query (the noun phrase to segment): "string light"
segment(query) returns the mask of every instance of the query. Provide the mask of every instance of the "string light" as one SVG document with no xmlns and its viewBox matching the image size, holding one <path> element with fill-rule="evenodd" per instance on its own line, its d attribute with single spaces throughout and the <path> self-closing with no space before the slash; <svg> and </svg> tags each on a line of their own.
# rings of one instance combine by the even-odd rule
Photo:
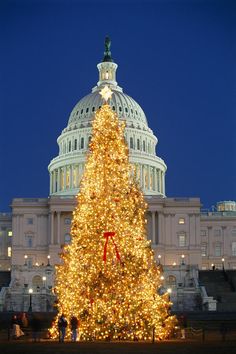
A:
<svg viewBox="0 0 236 354">
<path fill-rule="evenodd" d="M 119 339 L 126 340 L 150 340 L 154 330 L 156 338 L 161 339 L 168 337 L 174 328 L 176 322 L 175 317 L 168 315 L 171 304 L 168 292 L 160 296 L 157 291 L 162 285 L 161 270 L 156 264 L 150 243 L 147 239 L 145 214 L 147 207 L 144 197 L 136 181 L 135 172 L 129 162 L 128 150 L 124 137 L 125 125 L 119 121 L 117 116 L 108 104 L 104 104 L 96 113 L 93 123 L 93 132 L 88 157 L 80 187 L 80 191 L 77 197 L 77 206 L 73 213 L 73 219 L 71 229 L 72 243 L 65 246 L 61 253 L 61 263 L 56 267 L 55 292 L 57 299 L 58 315 L 50 332 L 53 338 L 58 337 L 58 329 L 57 324 L 58 318 L 63 312 L 68 322 L 73 315 L 79 319 L 81 340 L 90 340 Z M 68 326 L 67 337 L 71 334 Z"/>
</svg>

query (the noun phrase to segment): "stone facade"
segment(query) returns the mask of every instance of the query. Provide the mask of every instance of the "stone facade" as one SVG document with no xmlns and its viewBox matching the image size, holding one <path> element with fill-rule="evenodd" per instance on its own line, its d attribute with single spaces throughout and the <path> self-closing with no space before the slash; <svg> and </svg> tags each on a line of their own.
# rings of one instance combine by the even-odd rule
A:
<svg viewBox="0 0 236 354">
<path fill-rule="evenodd" d="M 10 288 L 2 287 L 0 295 L 0 305 L 2 309 L 10 310 L 27 311 L 31 299 L 33 310 L 50 311 L 55 298 L 52 292 L 54 281 L 54 266 L 60 262 L 59 254 L 63 245 L 70 242 L 70 228 L 73 210 L 76 204 L 75 196 L 78 192 L 79 184 L 83 171 L 90 140 L 92 122 L 95 112 L 102 103 L 99 91 L 107 84 L 113 92 L 110 104 L 120 119 L 126 122 L 125 137 L 130 151 L 130 161 L 136 169 L 139 182 L 148 202 L 147 223 L 147 236 L 150 240 L 157 260 L 164 269 L 166 279 L 163 283 L 163 287 L 172 289 L 171 298 L 174 302 L 174 308 L 182 310 L 189 308 L 194 310 L 200 304 L 199 295 L 207 304 L 210 300 L 198 284 L 197 269 L 208 269 L 212 267 L 230 269 L 236 269 L 236 202 L 218 203 L 217 211 L 201 212 L 200 198 L 167 198 L 165 190 L 165 175 L 167 167 L 162 159 L 156 155 L 157 138 L 149 127 L 146 117 L 141 107 L 119 87 L 116 81 L 117 64 L 113 62 L 103 62 L 98 64 L 99 74 L 99 81 L 90 94 L 81 99 L 72 110 L 66 127 L 58 138 L 59 154 L 49 163 L 50 187 L 50 196 L 46 198 L 15 198 L 12 203 L 12 214 L 0 214 L 0 261 L 2 270 L 12 269 Z M 31 288 L 32 294 L 28 293 Z"/>
</svg>

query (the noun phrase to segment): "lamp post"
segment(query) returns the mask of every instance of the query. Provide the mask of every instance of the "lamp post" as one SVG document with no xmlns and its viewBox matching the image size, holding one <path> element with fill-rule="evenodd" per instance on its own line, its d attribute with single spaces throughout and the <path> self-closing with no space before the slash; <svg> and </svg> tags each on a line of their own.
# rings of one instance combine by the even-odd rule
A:
<svg viewBox="0 0 236 354">
<path fill-rule="evenodd" d="M 173 289 L 169 288 L 168 287 L 167 292 L 169 296 L 169 302 L 170 300 L 170 296 L 172 292 L 172 290 Z"/>
<path fill-rule="evenodd" d="M 25 267 L 27 265 L 27 261 L 28 255 L 25 254 L 24 257 L 24 261 L 25 259 L 24 263 Z"/>
<path fill-rule="evenodd" d="M 47 280 L 46 276 L 43 276 L 42 278 L 43 282 L 43 286 L 45 289 L 46 285 L 46 278 Z"/>
<path fill-rule="evenodd" d="M 28 312 L 32 312 L 32 299 L 33 289 L 32 288 L 28 288 L 30 289 L 28 290 L 30 298 L 28 299 L 30 300 L 29 303 L 29 307 Z"/>
<path fill-rule="evenodd" d="M 222 258 L 222 269 L 224 272 L 224 264 L 225 260 L 226 259 Z"/>
<path fill-rule="evenodd" d="M 50 258 L 51 258 L 49 254 L 47 257 L 48 262 L 47 265 L 50 266 Z"/>
</svg>

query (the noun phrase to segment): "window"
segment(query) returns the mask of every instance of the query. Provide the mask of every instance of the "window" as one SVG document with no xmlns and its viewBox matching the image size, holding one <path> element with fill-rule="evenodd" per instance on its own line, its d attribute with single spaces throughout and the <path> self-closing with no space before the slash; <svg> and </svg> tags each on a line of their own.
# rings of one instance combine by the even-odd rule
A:
<svg viewBox="0 0 236 354">
<path fill-rule="evenodd" d="M 33 218 L 27 218 L 27 223 L 28 225 L 32 225 L 33 223 Z"/>
<path fill-rule="evenodd" d="M 179 218 L 178 223 L 178 224 L 182 224 L 180 225 L 185 224 L 185 219 L 183 218 Z"/>
<path fill-rule="evenodd" d="M 69 141 L 69 153 L 71 150 L 71 141 Z"/>
<path fill-rule="evenodd" d="M 235 228 L 234 229 L 233 228 L 231 232 L 232 236 L 236 236 L 236 228 Z"/>
<path fill-rule="evenodd" d="M 176 277 L 172 275 L 169 275 L 166 280 L 166 284 L 171 286 L 176 285 Z"/>
<path fill-rule="evenodd" d="M 29 235 L 25 235 L 26 245 L 26 247 L 31 248 L 33 247 L 33 235 L 31 234 L 27 234 Z"/>
<path fill-rule="evenodd" d="M 180 247 L 185 247 L 186 245 L 186 235 L 183 231 L 183 233 L 178 234 L 179 246 Z"/>
<path fill-rule="evenodd" d="M 12 235 L 12 231 L 8 231 L 8 236 L 11 237 L 12 237 L 13 233 Z"/>
<path fill-rule="evenodd" d="M 206 230 L 201 229 L 203 230 L 200 231 L 200 235 L 202 236 L 206 236 Z"/>
<path fill-rule="evenodd" d="M 9 246 L 7 249 L 8 258 L 9 257 L 13 256 L 12 255 L 12 248 Z"/>
<path fill-rule="evenodd" d="M 74 150 L 77 150 L 77 139 L 75 139 L 74 142 Z"/>
<path fill-rule="evenodd" d="M 120 105 L 119 109 L 120 113 L 122 111 L 122 107 Z"/>
<path fill-rule="evenodd" d="M 236 256 L 236 242 L 232 242 L 232 256 Z"/>
<path fill-rule="evenodd" d="M 81 114 L 83 114 L 83 108 L 81 111 Z"/>
<path fill-rule="evenodd" d="M 67 225 L 71 224 L 71 219 L 69 218 L 65 218 L 64 223 Z"/>
<path fill-rule="evenodd" d="M 137 139 L 137 149 L 140 150 L 140 141 L 141 140 Z"/>
<path fill-rule="evenodd" d="M 221 244 L 219 243 L 218 242 L 215 246 L 215 255 L 216 257 L 220 257 L 221 255 Z"/>
<path fill-rule="evenodd" d="M 214 236 L 221 236 L 221 230 L 219 229 L 215 229 L 214 232 Z"/>
<path fill-rule="evenodd" d="M 86 113 L 90 112 L 89 111 L 89 108 L 86 108 Z"/>
<path fill-rule="evenodd" d="M 92 107 L 92 112 L 96 111 L 95 110 L 95 107 Z"/>
<path fill-rule="evenodd" d="M 207 245 L 208 244 L 204 243 L 202 244 L 201 245 L 201 256 L 204 256 L 202 257 L 207 256 Z"/>
<path fill-rule="evenodd" d="M 65 236 L 64 240 L 65 244 L 69 244 L 71 240 L 71 238 L 70 234 L 65 234 Z"/>
<path fill-rule="evenodd" d="M 143 151 L 145 151 L 146 150 L 145 141 L 143 141 Z"/>
<path fill-rule="evenodd" d="M 84 138 L 82 136 L 81 141 L 81 147 L 80 145 L 81 149 L 84 149 Z"/>
<path fill-rule="evenodd" d="M 126 106 L 125 111 L 126 112 L 128 112 L 128 108 Z"/>
<path fill-rule="evenodd" d="M 130 148 L 134 149 L 132 148 L 134 148 L 133 142 L 133 138 L 131 137 L 130 137 Z"/>
</svg>

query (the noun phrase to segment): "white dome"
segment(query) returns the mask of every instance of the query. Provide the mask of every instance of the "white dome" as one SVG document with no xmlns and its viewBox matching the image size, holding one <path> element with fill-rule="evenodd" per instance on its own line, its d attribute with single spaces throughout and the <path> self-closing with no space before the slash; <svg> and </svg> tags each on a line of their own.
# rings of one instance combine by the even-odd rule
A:
<svg viewBox="0 0 236 354">
<path fill-rule="evenodd" d="M 112 61 L 111 57 L 105 55 L 105 59 L 108 60 L 98 64 L 99 76 L 99 81 L 90 94 L 84 97 L 76 104 L 71 113 L 69 118 L 67 127 L 61 133 L 57 140 L 59 147 L 59 155 L 51 161 L 49 165 L 50 181 L 50 195 L 77 195 L 79 188 L 79 184 L 82 176 L 92 130 L 92 121 L 96 111 L 102 104 L 102 99 L 99 93 L 103 86 L 108 85 L 113 92 L 112 97 L 109 103 L 120 119 L 126 121 L 125 136 L 130 152 L 130 162 L 136 166 L 137 171 L 137 175 L 140 181 L 140 185 L 145 194 L 165 196 L 165 178 L 166 166 L 163 160 L 156 156 L 155 148 L 158 141 L 152 131 L 148 126 L 146 117 L 142 109 L 134 99 L 124 93 L 121 87 L 119 87 L 116 81 L 116 73 L 117 65 Z"/>
<path fill-rule="evenodd" d="M 126 121 L 128 126 L 132 125 L 138 129 L 142 128 L 143 130 L 151 131 L 148 127 L 146 117 L 142 109 L 134 99 L 120 91 L 113 89 L 112 97 L 109 103 L 120 119 Z M 82 124 L 85 125 L 92 121 L 94 116 L 95 111 L 103 104 L 102 99 L 99 93 L 101 87 L 92 93 L 82 98 L 76 105 L 72 111 L 70 115 L 67 128 L 63 132 L 67 130 L 76 129 Z"/>
</svg>

